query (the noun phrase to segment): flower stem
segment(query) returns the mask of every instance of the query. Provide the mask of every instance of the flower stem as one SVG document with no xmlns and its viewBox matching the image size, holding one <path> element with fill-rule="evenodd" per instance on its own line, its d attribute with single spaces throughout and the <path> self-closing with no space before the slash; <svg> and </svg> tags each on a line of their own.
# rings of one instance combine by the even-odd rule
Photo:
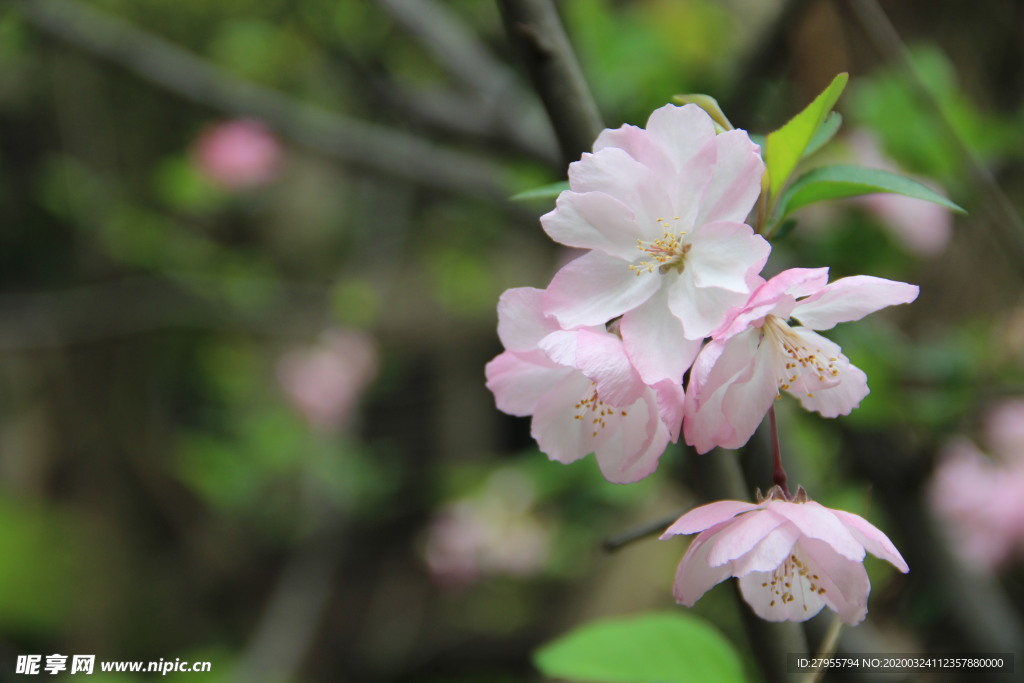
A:
<svg viewBox="0 0 1024 683">
<path fill-rule="evenodd" d="M 773 471 L 772 473 L 773 485 L 778 486 L 789 500 L 792 499 L 787 482 L 787 475 L 783 466 L 782 461 L 780 444 L 774 406 L 772 406 L 768 413 L 769 417 L 772 445 Z"/>
</svg>

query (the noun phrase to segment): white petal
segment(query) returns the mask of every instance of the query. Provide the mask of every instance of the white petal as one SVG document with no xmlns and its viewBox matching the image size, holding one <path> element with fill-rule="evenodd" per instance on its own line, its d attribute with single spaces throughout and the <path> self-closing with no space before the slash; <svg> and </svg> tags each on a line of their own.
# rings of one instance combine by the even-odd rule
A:
<svg viewBox="0 0 1024 683">
<path fill-rule="evenodd" d="M 666 152 L 668 157 L 674 161 L 678 167 L 683 167 L 709 142 L 716 139 L 714 125 L 709 115 L 697 105 L 693 104 L 679 106 L 668 104 L 652 112 L 647 122 L 647 132 Z"/>
<path fill-rule="evenodd" d="M 614 318 L 642 304 L 658 289 L 661 283 L 657 275 L 647 274 L 636 275 L 630 270 L 627 262 L 596 251 L 592 251 L 566 265 L 555 275 L 544 296 L 544 308 L 547 313 L 554 316 L 563 326 L 568 328 L 586 325 L 603 325 Z"/>
<path fill-rule="evenodd" d="M 799 302 L 792 313 L 804 326 L 819 330 L 826 330 L 838 323 L 856 320 L 887 306 L 908 303 L 916 299 L 920 289 L 917 286 L 870 276 L 854 276 L 840 279 L 828 285 L 819 293 Z"/>
<path fill-rule="evenodd" d="M 678 566 L 672 592 L 677 602 L 684 605 L 691 606 L 713 586 L 728 578 L 732 574 L 729 564 L 713 567 L 708 563 L 707 558 L 712 541 L 721 527 L 730 523 L 726 521 L 702 533 L 693 540 Z"/>
<path fill-rule="evenodd" d="M 497 407 L 503 412 L 517 416 L 524 416 L 532 414 L 538 402 L 545 393 L 571 371 L 553 364 L 541 352 L 523 353 L 506 351 L 489 362 L 485 369 L 487 380 L 486 386 L 494 394 Z"/>
<path fill-rule="evenodd" d="M 669 440 L 668 430 L 659 418 L 653 396 L 649 393 L 626 409 L 618 409 L 606 418 L 605 439 L 599 432 L 596 457 L 603 475 L 612 483 L 631 483 L 646 477 L 655 470 Z"/>
<path fill-rule="evenodd" d="M 687 268 L 680 274 L 668 273 L 663 276 L 669 289 L 667 296 L 670 310 L 681 321 L 686 337 L 692 339 L 702 339 L 723 322 L 730 309 L 746 300 L 747 294 L 713 287 L 697 287 L 692 269 Z"/>
<path fill-rule="evenodd" d="M 542 227 L 552 239 L 568 246 L 589 249 L 598 249 L 608 254 L 627 260 L 633 260 L 637 254 L 636 242 L 639 231 L 634 212 L 620 201 L 607 194 L 599 192 L 578 193 L 574 192 L 563 192 L 557 198 L 556 209 L 541 217 Z"/>
<path fill-rule="evenodd" d="M 770 246 L 764 238 L 753 233 L 752 228 L 741 223 L 729 222 L 717 222 L 700 225 L 693 234 L 690 241 L 692 247 L 686 261 L 686 268 L 692 268 L 697 287 L 715 287 L 749 295 L 746 278 L 749 271 L 759 272 L 764 265 L 770 252 Z"/>
<path fill-rule="evenodd" d="M 667 289 L 662 287 L 644 303 L 623 316 L 620 326 L 623 341 L 626 351 L 640 375 L 646 383 L 653 384 L 663 379 L 668 379 L 681 384 L 685 371 L 689 368 L 701 347 L 701 340 L 690 340 L 685 337 L 682 325 L 678 319 L 669 313 L 667 299 Z"/>
<path fill-rule="evenodd" d="M 586 397 L 593 384 L 579 372 L 570 372 L 563 379 L 552 387 L 537 403 L 531 425 L 531 436 L 536 440 L 541 451 L 548 455 L 550 459 L 565 463 L 569 463 L 579 459 L 592 452 L 594 440 L 591 429 L 582 424 L 587 420 L 575 418 L 581 412 L 576 406 L 577 402 Z"/>
<path fill-rule="evenodd" d="M 769 621 L 804 621 L 816 615 L 826 603 L 822 595 L 817 591 L 818 583 L 812 579 L 810 573 L 802 573 L 801 569 L 807 566 L 808 562 L 801 557 L 799 541 L 789 558 L 774 571 L 752 572 L 739 578 L 740 589 L 744 599 L 758 616 Z"/>
<path fill-rule="evenodd" d="M 870 590 L 870 582 L 862 562 L 850 560 L 838 554 L 826 543 L 809 539 L 803 539 L 799 542 L 800 554 L 809 570 L 808 577 L 812 580 L 818 594 L 839 616 L 841 621 L 850 625 L 855 625 L 861 622 L 867 614 L 867 601 Z"/>
<path fill-rule="evenodd" d="M 758 146 L 751 142 L 746 132 L 741 130 L 732 130 L 716 136 L 717 158 L 713 173 L 713 179 L 704 196 L 697 220 L 697 224 L 715 221 L 730 221 L 743 222 L 749 213 L 761 191 L 761 180 L 764 173 L 764 167 Z"/>
<path fill-rule="evenodd" d="M 535 349 L 542 338 L 553 331 L 559 329 L 556 321 L 544 315 L 542 308 L 543 290 L 527 287 L 507 289 L 498 300 L 498 336 L 505 348 L 512 351 L 529 351 Z"/>
<path fill-rule="evenodd" d="M 781 525 L 787 523 L 785 519 L 764 510 L 758 510 L 737 516 L 731 524 L 720 532 L 708 556 L 708 563 L 715 566 L 740 558 L 748 553 L 763 540 L 775 529 Z"/>
</svg>

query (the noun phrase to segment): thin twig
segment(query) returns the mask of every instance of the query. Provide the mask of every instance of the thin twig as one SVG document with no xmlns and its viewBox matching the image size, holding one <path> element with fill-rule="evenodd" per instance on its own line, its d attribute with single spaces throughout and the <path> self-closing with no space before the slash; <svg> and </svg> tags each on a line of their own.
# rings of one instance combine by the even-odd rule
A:
<svg viewBox="0 0 1024 683">
<path fill-rule="evenodd" d="M 685 512 L 689 508 L 685 508 L 665 517 L 647 522 L 618 535 L 605 539 L 602 544 L 602 548 L 607 552 L 614 552 L 634 542 L 663 531 Z"/>
<path fill-rule="evenodd" d="M 289 97 L 277 91 L 239 78 L 229 72 L 186 51 L 160 37 L 134 27 L 119 19 L 71 0 L 2 0 L 19 12 L 36 27 L 84 50 L 107 59 L 165 89 L 186 98 L 232 115 L 258 117 L 299 145 L 333 157 L 351 165 L 367 168 L 440 190 L 502 200 L 513 192 L 504 179 L 503 169 L 489 161 L 432 144 L 418 137 L 339 115 Z"/>
<path fill-rule="evenodd" d="M 829 626 L 819 648 L 816 658 L 819 662 L 835 654 L 842 631 L 842 622 L 837 614 L 833 616 Z M 820 665 L 807 675 L 806 683 L 816 683 L 822 679 L 826 670 L 824 666 Z"/>
</svg>

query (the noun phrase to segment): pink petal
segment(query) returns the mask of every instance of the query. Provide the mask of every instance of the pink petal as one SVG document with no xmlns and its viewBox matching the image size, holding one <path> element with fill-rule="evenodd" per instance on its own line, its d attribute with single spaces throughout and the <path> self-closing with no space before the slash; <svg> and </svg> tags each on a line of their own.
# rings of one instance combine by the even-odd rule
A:
<svg viewBox="0 0 1024 683">
<path fill-rule="evenodd" d="M 802 539 L 799 543 L 803 558 L 820 596 L 838 615 L 843 622 L 850 625 L 855 625 L 863 621 L 867 613 L 867 601 L 870 590 L 870 583 L 862 562 L 850 560 L 836 553 L 829 544 L 811 539 Z"/>
<path fill-rule="evenodd" d="M 669 379 L 681 384 L 684 373 L 690 366 L 701 347 L 701 340 L 690 340 L 685 337 L 680 321 L 668 312 L 667 289 L 662 287 L 644 303 L 623 316 L 620 327 L 623 343 L 627 353 L 645 383 L 653 384 L 663 379 Z"/>
<path fill-rule="evenodd" d="M 726 221 L 743 222 L 759 196 L 764 168 L 759 147 L 750 141 L 746 131 L 734 130 L 716 136 L 717 159 L 713 172 L 713 179 L 706 192 L 697 219 L 697 224 L 715 221 Z"/>
<path fill-rule="evenodd" d="M 636 237 L 639 231 L 633 211 L 621 202 L 609 195 L 599 192 L 578 193 L 567 191 L 559 194 L 555 209 L 540 218 L 545 231 L 554 241 L 573 247 L 600 250 L 610 255 L 627 260 L 633 260 L 637 254 Z"/>
<path fill-rule="evenodd" d="M 698 287 L 715 287 L 749 294 L 745 277 L 749 271 L 759 272 L 766 262 L 771 249 L 767 241 L 745 224 L 733 222 L 715 222 L 701 225 L 694 231 L 691 240 L 692 248 L 687 257 L 686 267 L 694 269 L 695 283 Z"/>
<path fill-rule="evenodd" d="M 588 325 L 603 325 L 610 320 L 638 306 L 648 299 L 661 286 L 660 278 L 635 275 L 624 261 L 596 251 L 592 251 L 566 265 L 555 275 L 544 296 L 544 308 L 547 313 L 554 316 L 566 328 Z"/>
<path fill-rule="evenodd" d="M 790 587 L 779 586 L 780 578 L 776 578 L 773 573 L 756 571 L 747 574 L 739 578 L 739 586 L 744 600 L 759 617 L 771 622 L 792 621 L 799 622 L 807 620 L 819 613 L 826 603 L 817 592 L 810 589 L 809 579 L 795 572 L 788 576 Z"/>
<path fill-rule="evenodd" d="M 579 372 L 569 372 L 563 379 L 552 387 L 537 403 L 531 425 L 531 436 L 536 440 L 541 451 L 548 455 L 550 459 L 565 463 L 569 463 L 579 459 L 592 452 L 594 444 L 593 430 L 581 420 L 575 419 L 579 412 L 576 406 L 577 402 L 586 397 L 592 387 L 592 383 Z"/>
<path fill-rule="evenodd" d="M 678 603 L 691 607 L 712 587 L 730 576 L 730 569 L 728 565 L 713 567 L 708 564 L 707 559 L 711 541 L 720 527 L 715 526 L 694 538 L 678 566 L 673 588 L 673 595 Z"/>
<path fill-rule="evenodd" d="M 550 362 L 542 352 L 522 353 L 506 351 L 489 362 L 485 369 L 487 380 L 487 388 L 494 394 L 497 407 L 505 413 L 517 416 L 525 416 L 533 413 L 538 401 L 558 382 L 573 371 L 558 366 Z"/>
<path fill-rule="evenodd" d="M 751 295 L 748 301 L 741 309 L 730 315 L 721 327 L 712 332 L 712 336 L 717 339 L 727 339 L 750 326 L 759 326 L 766 315 L 770 313 L 784 318 L 788 318 L 797 297 L 804 296 L 818 291 L 827 284 L 828 268 L 807 269 L 793 268 L 782 272 L 757 287 Z"/>
<path fill-rule="evenodd" d="M 831 418 L 849 414 L 869 393 L 866 375 L 858 367 L 848 364 L 840 366 L 839 383 L 835 386 L 808 393 L 800 396 L 800 402 L 805 409 L 817 412 L 824 417 Z"/>
<path fill-rule="evenodd" d="M 675 167 L 672 160 L 667 156 L 667 150 L 656 141 L 645 129 L 626 124 L 617 129 L 607 129 L 601 132 L 594 144 L 593 149 L 595 153 L 607 147 L 616 147 L 625 151 L 633 158 L 651 169 L 657 176 L 664 177 L 675 174 Z"/>
<path fill-rule="evenodd" d="M 596 384 L 601 400 L 613 406 L 624 406 L 634 403 L 648 387 L 643 382 L 627 357 L 621 340 L 611 333 L 580 330 L 577 339 L 577 368 Z"/>
<path fill-rule="evenodd" d="M 865 554 L 864 548 L 852 535 L 841 521 L 828 509 L 813 501 L 802 503 L 794 503 L 774 500 L 767 503 L 768 510 L 789 520 L 807 537 L 824 541 L 838 553 L 851 560 L 861 563 Z"/>
<path fill-rule="evenodd" d="M 750 330 L 745 334 L 738 335 L 726 343 L 710 342 L 699 354 L 690 375 L 690 383 L 687 389 L 684 419 L 684 432 L 686 443 L 696 448 L 699 453 L 705 453 L 726 441 L 732 442 L 734 431 L 729 422 L 737 416 L 733 413 L 726 414 L 723 408 L 724 399 L 736 382 L 748 382 L 753 373 L 760 334 L 760 330 Z M 749 418 L 760 420 L 760 416 Z"/>
<path fill-rule="evenodd" d="M 697 105 L 691 104 L 682 107 L 668 104 L 652 112 L 647 122 L 647 132 L 675 163 L 678 168 L 682 168 L 699 152 L 716 137 L 713 123 L 709 115 Z"/>
<path fill-rule="evenodd" d="M 743 447 L 754 433 L 777 396 L 778 384 L 775 355 L 767 344 L 762 343 L 755 352 L 749 377 L 739 376 L 736 380 L 726 391 L 722 404 L 722 410 L 726 417 L 726 421 L 730 428 L 730 433 L 721 432 L 718 436 L 719 446 L 733 449 Z"/>
<path fill-rule="evenodd" d="M 664 451 L 669 439 L 668 431 L 658 417 L 656 405 L 651 396 L 647 395 L 625 409 L 620 409 L 615 415 L 607 417 L 608 423 L 604 429 L 607 433 L 607 438 L 600 440 L 596 448 L 596 458 L 602 473 L 609 482 L 622 484 L 633 483 L 649 475 L 657 468 L 658 460 Z"/>
<path fill-rule="evenodd" d="M 801 536 L 800 532 L 788 521 L 776 528 L 748 552 L 733 562 L 733 576 L 741 577 L 751 572 L 770 572 L 783 563 L 793 551 L 794 545 Z"/>
<path fill-rule="evenodd" d="M 674 444 L 678 439 L 680 433 L 683 416 L 685 395 L 681 383 L 670 380 L 663 380 L 652 386 L 655 391 L 659 417 L 668 429 L 670 439 Z"/>
<path fill-rule="evenodd" d="M 692 509 L 676 520 L 660 537 L 663 540 L 675 535 L 684 534 L 691 534 L 706 530 L 715 525 L 730 520 L 737 515 L 758 508 L 757 504 L 740 501 L 728 500 L 722 500 Z"/>
<path fill-rule="evenodd" d="M 527 287 L 508 289 L 500 296 L 498 304 L 498 336 L 507 350 L 514 351 L 527 351 L 534 350 L 541 339 L 553 331 L 559 329 L 556 321 L 545 316 L 542 310 L 543 290 Z"/>
<path fill-rule="evenodd" d="M 721 565 L 741 557 L 748 553 L 762 541 L 772 538 L 771 532 L 781 525 L 787 523 L 785 519 L 761 510 L 757 510 L 738 516 L 718 534 L 713 546 L 708 556 L 708 563 L 714 566 Z"/>
<path fill-rule="evenodd" d="M 859 516 L 842 510 L 832 510 L 833 514 L 845 525 L 851 533 L 865 548 L 869 552 L 879 558 L 889 562 L 901 572 L 905 573 L 909 572 L 909 567 L 895 546 L 883 532 L 866 520 Z"/>
<path fill-rule="evenodd" d="M 799 302 L 792 313 L 805 327 L 818 330 L 828 330 L 838 323 L 856 320 L 887 306 L 908 303 L 917 298 L 919 290 L 917 286 L 870 276 L 853 276 L 838 280 L 828 285 L 819 293 Z"/>
<path fill-rule="evenodd" d="M 571 190 L 578 193 L 598 192 L 615 198 L 633 212 L 640 233 L 636 236 L 645 239 L 653 239 L 661 236 L 662 230 L 654 218 L 672 215 L 672 202 L 662 181 L 652 170 L 631 157 L 626 151 L 611 146 L 593 154 L 584 154 L 580 161 L 570 164 L 568 173 Z"/>
<path fill-rule="evenodd" d="M 681 321 L 686 337 L 692 339 L 703 339 L 714 329 L 720 325 L 731 308 L 742 303 L 747 297 L 746 292 L 736 292 L 715 287 L 697 287 L 693 270 L 688 267 L 678 275 L 671 273 L 662 276 L 668 290 L 668 302 L 671 312 Z"/>
</svg>

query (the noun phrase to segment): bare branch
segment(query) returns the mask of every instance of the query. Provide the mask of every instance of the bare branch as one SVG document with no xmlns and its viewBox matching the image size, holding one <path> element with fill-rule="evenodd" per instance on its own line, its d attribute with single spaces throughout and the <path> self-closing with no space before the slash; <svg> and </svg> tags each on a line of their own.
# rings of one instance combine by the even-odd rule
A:
<svg viewBox="0 0 1024 683">
<path fill-rule="evenodd" d="M 82 49 L 112 61 L 143 78 L 183 97 L 233 115 L 258 117 L 298 144 L 333 157 L 345 163 L 367 168 L 440 190 L 503 200 L 513 192 L 503 179 L 503 169 L 489 161 L 434 145 L 417 137 L 329 112 L 316 106 L 300 102 L 272 89 L 243 80 L 157 36 L 134 27 L 116 18 L 70 0 L 4 0 L 38 28 Z"/>
<path fill-rule="evenodd" d="M 582 153 L 589 151 L 603 126 L 601 117 L 555 8 L 549 0 L 498 0 L 509 38 L 529 72 L 535 88 L 542 100 L 554 127 L 566 164 L 579 159 Z"/>
</svg>

